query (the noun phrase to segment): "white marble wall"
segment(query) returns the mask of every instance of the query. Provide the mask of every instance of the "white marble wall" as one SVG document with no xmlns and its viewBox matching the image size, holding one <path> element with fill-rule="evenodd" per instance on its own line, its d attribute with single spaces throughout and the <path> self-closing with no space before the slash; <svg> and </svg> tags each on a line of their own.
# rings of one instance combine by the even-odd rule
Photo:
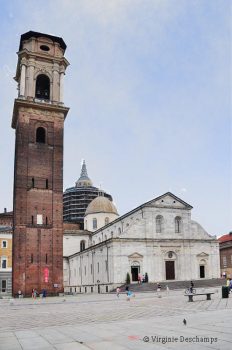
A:
<svg viewBox="0 0 232 350">
<path fill-rule="evenodd" d="M 85 241 L 85 245 L 86 249 L 90 244 L 91 240 L 91 235 L 84 234 L 78 233 L 78 230 L 77 233 L 65 233 L 63 236 L 63 256 L 66 257 L 76 253 L 80 251 L 80 245 L 81 241 Z"/>
<path fill-rule="evenodd" d="M 156 242 L 148 241 L 136 241 L 132 242 L 125 240 L 114 240 L 107 247 L 102 244 L 95 248 L 94 251 L 82 252 L 70 258 L 70 266 L 71 274 L 69 284 L 72 286 L 104 284 L 124 284 L 127 272 L 131 273 L 131 266 L 134 261 L 139 262 L 140 267 L 140 271 L 143 275 L 147 272 L 150 282 L 166 281 L 165 260 L 172 260 L 167 257 L 167 252 L 172 251 L 175 257 L 175 280 L 183 280 L 200 279 L 199 266 L 203 262 L 205 266 L 205 278 L 217 278 L 220 276 L 219 261 L 219 250 L 217 242 L 210 242 L 184 241 L 168 242 L 160 241 Z M 106 265 L 107 257 L 107 248 L 108 250 L 108 264 L 109 272 L 107 273 Z M 68 268 L 65 272 L 68 273 Z"/>
<path fill-rule="evenodd" d="M 108 219 L 108 223 L 112 222 L 113 221 L 118 218 L 118 215 L 113 213 L 96 213 L 94 214 L 89 214 L 85 216 L 84 221 L 84 226 L 85 230 L 89 230 L 89 231 L 93 232 L 105 226 L 106 224 L 106 218 Z M 97 227 L 95 230 L 93 227 L 93 221 L 94 217 L 97 221 Z"/>
<path fill-rule="evenodd" d="M 137 262 L 140 267 L 140 273 L 144 274 L 147 273 L 150 282 L 166 281 L 166 275 L 165 260 L 175 260 L 175 280 L 188 280 L 200 278 L 200 265 L 205 265 L 205 278 L 220 278 L 219 247 L 216 238 L 209 236 L 205 230 L 197 223 L 191 220 L 191 208 L 175 201 L 172 208 L 170 205 L 174 200 L 170 195 L 161 200 L 152 202 L 116 220 L 110 225 L 95 232 L 92 236 L 92 242 L 87 251 L 75 255 L 69 259 L 71 272 L 70 283 L 71 286 L 106 284 L 113 286 L 125 283 L 126 276 L 127 272 L 131 273 L 131 265 Z M 161 233 L 156 233 L 156 215 L 163 215 L 163 229 Z M 181 232 L 175 233 L 175 216 L 180 216 L 182 220 Z M 172 258 L 168 257 L 168 252 L 172 252 Z M 106 259 L 108 262 L 108 273 L 106 267 Z M 79 272 L 74 273 L 74 269 Z"/>
</svg>

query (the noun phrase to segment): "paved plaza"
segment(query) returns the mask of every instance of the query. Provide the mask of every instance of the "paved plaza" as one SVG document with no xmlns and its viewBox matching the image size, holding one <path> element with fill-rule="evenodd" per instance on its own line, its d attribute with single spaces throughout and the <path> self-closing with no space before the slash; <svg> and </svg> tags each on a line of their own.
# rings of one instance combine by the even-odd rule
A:
<svg viewBox="0 0 232 350">
<path fill-rule="evenodd" d="M 162 292 L 162 298 L 155 293 L 139 293 L 128 302 L 124 293 L 119 298 L 114 294 L 90 294 L 33 300 L 29 299 L 0 300 L 1 323 L 0 328 L 0 350 L 46 350 L 50 349 L 65 350 L 120 350 L 133 349 L 137 350 L 156 349 L 232 349 L 232 323 L 231 319 L 232 307 L 232 297 L 228 299 L 221 299 L 221 289 L 213 288 L 212 300 L 207 301 L 205 296 L 196 296 L 194 302 L 188 302 L 188 298 L 183 295 L 183 291 Z M 187 324 L 182 323 L 185 318 Z"/>
</svg>

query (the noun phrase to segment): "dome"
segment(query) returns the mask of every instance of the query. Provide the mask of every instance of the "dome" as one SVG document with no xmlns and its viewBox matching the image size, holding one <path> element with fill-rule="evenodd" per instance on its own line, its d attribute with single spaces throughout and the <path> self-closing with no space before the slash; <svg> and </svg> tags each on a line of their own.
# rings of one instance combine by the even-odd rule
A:
<svg viewBox="0 0 232 350">
<path fill-rule="evenodd" d="M 99 196 L 95 198 L 88 206 L 85 213 L 85 216 L 89 214 L 102 213 L 110 213 L 118 215 L 117 209 L 116 208 L 112 201 L 111 202 L 108 198 L 101 196 Z"/>
</svg>

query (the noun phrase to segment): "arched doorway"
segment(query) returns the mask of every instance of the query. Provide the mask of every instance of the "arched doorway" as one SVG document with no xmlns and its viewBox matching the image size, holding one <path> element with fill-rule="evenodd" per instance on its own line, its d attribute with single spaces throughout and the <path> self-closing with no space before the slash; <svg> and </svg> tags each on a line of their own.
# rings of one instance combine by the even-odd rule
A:
<svg viewBox="0 0 232 350">
<path fill-rule="evenodd" d="M 137 252 L 133 252 L 135 253 L 129 255 L 128 258 L 129 265 L 130 271 L 131 282 L 135 283 L 135 282 L 139 283 L 138 282 L 139 273 L 140 275 L 143 271 L 143 255 Z"/>
<path fill-rule="evenodd" d="M 140 272 L 140 265 L 138 261 L 133 261 L 131 264 L 131 278 L 132 282 L 136 282 L 138 281 L 138 277 Z"/>
<path fill-rule="evenodd" d="M 197 277 L 201 279 L 208 278 L 208 267 L 209 255 L 207 253 L 203 252 L 201 252 L 201 253 L 197 255 L 198 269 Z"/>
<path fill-rule="evenodd" d="M 165 279 L 168 280 L 175 280 L 176 275 L 175 272 L 176 265 L 175 267 L 176 261 L 176 254 L 172 251 L 170 251 L 166 253 L 165 260 Z"/>
<path fill-rule="evenodd" d="M 206 274 L 206 262 L 203 258 L 201 261 L 200 259 L 199 268 L 199 277 L 201 278 L 205 278 Z"/>
</svg>

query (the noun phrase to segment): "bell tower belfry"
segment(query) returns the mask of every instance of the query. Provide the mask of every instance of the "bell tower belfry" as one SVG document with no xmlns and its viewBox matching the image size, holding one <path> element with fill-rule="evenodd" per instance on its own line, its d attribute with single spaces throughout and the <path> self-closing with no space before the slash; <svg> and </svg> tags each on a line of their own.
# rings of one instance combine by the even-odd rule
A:
<svg viewBox="0 0 232 350">
<path fill-rule="evenodd" d="M 64 121 L 69 109 L 63 105 L 63 80 L 66 68 L 69 64 L 64 56 L 66 45 L 62 38 L 36 32 L 30 31 L 21 36 L 18 57 L 18 61 L 15 79 L 18 83 L 18 98 L 15 98 L 12 122 L 12 126 L 15 130 L 16 137 L 15 144 L 14 191 L 13 255 L 13 296 L 20 290 L 25 295 L 30 295 L 33 288 L 39 292 L 45 288 L 49 294 L 56 294 L 63 291 L 63 135 Z"/>
</svg>

